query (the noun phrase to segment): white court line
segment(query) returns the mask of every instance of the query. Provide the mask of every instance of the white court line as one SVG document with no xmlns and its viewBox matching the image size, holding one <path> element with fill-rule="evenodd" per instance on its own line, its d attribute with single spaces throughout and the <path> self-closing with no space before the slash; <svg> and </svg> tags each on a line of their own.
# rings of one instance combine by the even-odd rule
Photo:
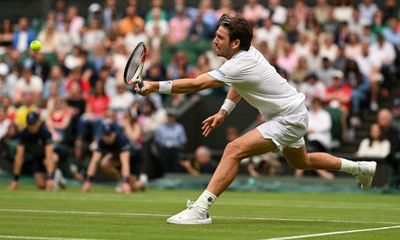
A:
<svg viewBox="0 0 400 240">
<path fill-rule="evenodd" d="M 363 232 L 378 231 L 390 229 L 400 228 L 400 225 L 396 225 L 398 226 L 392 226 L 376 228 L 363 229 L 359 229 L 343 231 L 330 232 L 314 234 L 301 235 L 284 237 L 273 238 L 263 239 L 264 240 L 288 240 L 295 239 L 308 238 L 324 236 L 335 235 L 352 233 Z"/>
<path fill-rule="evenodd" d="M 27 236 L 23 236 L 5 235 L 0 235 L 0 238 L 3 239 L 21 239 L 38 240 L 106 240 L 104 239 L 96 239 L 78 238 L 68 238 L 50 237 L 41 237 Z"/>
<path fill-rule="evenodd" d="M 157 217 L 167 217 L 171 216 L 167 214 L 147 213 L 130 213 L 108 212 L 79 211 L 71 210 L 70 211 L 52 210 L 28 209 L 0 209 L 0 212 L 17 212 L 40 213 L 60 214 L 85 215 L 105 215 L 110 216 L 108 215 L 121 216 L 134 216 Z M 306 222 L 317 222 L 340 223 L 347 223 L 370 224 L 400 224 L 400 222 L 396 222 L 380 221 L 376 222 L 370 221 L 341 220 L 331 219 L 333 220 L 325 219 L 310 219 L 288 218 L 276 218 L 254 217 L 239 217 L 211 216 L 214 218 L 219 219 L 242 220 L 265 221 L 283 221 Z"/>
</svg>

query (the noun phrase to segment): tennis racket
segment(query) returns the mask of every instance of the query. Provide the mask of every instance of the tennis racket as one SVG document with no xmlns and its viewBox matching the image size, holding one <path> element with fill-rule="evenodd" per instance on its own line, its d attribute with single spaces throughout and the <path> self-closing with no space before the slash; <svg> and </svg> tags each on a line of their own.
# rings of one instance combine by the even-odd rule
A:
<svg viewBox="0 0 400 240">
<path fill-rule="evenodd" d="M 145 44 L 141 41 L 135 48 L 132 52 L 129 58 L 125 67 L 124 74 L 124 81 L 126 84 L 131 85 L 135 83 L 138 83 L 140 88 L 144 87 L 143 86 L 142 77 L 142 73 L 146 55 L 147 51 Z"/>
</svg>

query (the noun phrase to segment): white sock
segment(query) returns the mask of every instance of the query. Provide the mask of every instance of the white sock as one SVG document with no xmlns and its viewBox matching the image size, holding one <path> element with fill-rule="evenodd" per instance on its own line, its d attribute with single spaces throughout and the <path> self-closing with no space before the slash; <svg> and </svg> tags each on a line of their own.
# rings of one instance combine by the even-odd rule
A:
<svg viewBox="0 0 400 240">
<path fill-rule="evenodd" d="M 195 202 L 194 205 L 200 208 L 205 211 L 207 211 L 216 200 L 217 198 L 217 196 L 216 196 L 212 193 L 207 190 L 204 190 L 204 191 Z"/>
<path fill-rule="evenodd" d="M 349 160 L 343 158 L 339 158 L 341 159 L 341 166 L 339 170 L 339 171 L 348 173 L 353 174 L 354 174 L 358 166 L 357 162 Z"/>
</svg>

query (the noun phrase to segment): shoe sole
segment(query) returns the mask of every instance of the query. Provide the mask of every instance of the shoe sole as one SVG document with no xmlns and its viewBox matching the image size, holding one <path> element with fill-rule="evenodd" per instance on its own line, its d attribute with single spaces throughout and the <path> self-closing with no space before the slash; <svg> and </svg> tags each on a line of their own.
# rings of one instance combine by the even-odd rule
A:
<svg viewBox="0 0 400 240">
<path fill-rule="evenodd" d="M 167 219 L 167 223 L 171 224 L 188 225 L 197 225 L 208 224 L 212 224 L 212 219 L 210 218 L 206 219 L 200 220 L 182 221 L 170 219 Z"/>
</svg>

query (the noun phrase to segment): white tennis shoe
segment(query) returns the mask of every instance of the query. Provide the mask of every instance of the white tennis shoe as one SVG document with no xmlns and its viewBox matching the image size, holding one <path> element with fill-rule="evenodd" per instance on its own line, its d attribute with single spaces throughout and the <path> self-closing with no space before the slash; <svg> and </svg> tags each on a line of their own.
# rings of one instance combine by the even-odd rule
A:
<svg viewBox="0 0 400 240">
<path fill-rule="evenodd" d="M 175 215 L 167 219 L 167 223 L 176 224 L 211 224 L 212 220 L 209 215 L 208 212 L 203 210 L 198 207 L 193 205 L 194 203 L 189 200 L 187 202 L 187 209 L 186 209 Z"/>
<path fill-rule="evenodd" d="M 361 184 L 361 188 L 364 189 L 368 189 L 371 185 L 373 178 L 375 174 L 377 163 L 374 161 L 369 162 L 365 161 L 359 161 L 358 164 L 356 172 L 353 174 L 356 178 L 359 183 Z"/>
</svg>

